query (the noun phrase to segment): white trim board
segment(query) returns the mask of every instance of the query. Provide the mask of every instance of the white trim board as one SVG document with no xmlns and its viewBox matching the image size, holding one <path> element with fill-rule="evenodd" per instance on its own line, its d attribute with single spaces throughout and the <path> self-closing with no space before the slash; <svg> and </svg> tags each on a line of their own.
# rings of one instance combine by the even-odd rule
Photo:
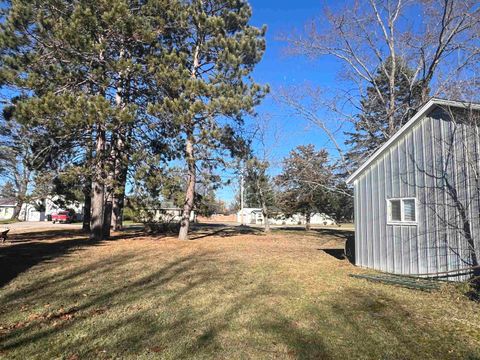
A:
<svg viewBox="0 0 480 360">
<path fill-rule="evenodd" d="M 371 164 L 387 149 L 408 130 L 414 126 L 418 121 L 436 106 L 457 107 L 459 108 L 480 110 L 480 103 L 475 103 L 447 100 L 436 98 L 432 98 L 420 108 L 414 116 L 393 136 L 386 142 L 366 161 L 352 174 L 348 178 L 346 181 L 347 184 L 350 184 L 361 175 L 366 168 Z"/>
</svg>

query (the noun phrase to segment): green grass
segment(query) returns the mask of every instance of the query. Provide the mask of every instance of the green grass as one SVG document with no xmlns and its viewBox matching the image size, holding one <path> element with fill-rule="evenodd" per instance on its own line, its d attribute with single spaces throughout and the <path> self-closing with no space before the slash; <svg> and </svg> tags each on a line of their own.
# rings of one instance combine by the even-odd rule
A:
<svg viewBox="0 0 480 360">
<path fill-rule="evenodd" d="M 127 220 L 123 222 L 123 224 L 126 228 L 127 227 L 134 225 L 132 226 L 138 226 L 143 225 L 142 223 L 131 220 Z"/>
<path fill-rule="evenodd" d="M 3 224 L 10 224 L 18 222 L 18 220 L 14 219 L 8 219 L 4 220 L 0 220 L 0 225 Z"/>
<path fill-rule="evenodd" d="M 277 232 L 267 237 L 258 232 L 202 228 L 193 235 L 194 240 L 182 242 L 171 238 L 134 236 L 129 233 L 122 237 L 92 245 L 78 233 L 68 237 L 62 232 L 23 235 L 16 238 L 22 242 L 0 248 L 0 259 L 2 268 L 0 298 L 0 357 L 7 359 L 82 359 L 86 358 L 105 359 L 121 358 L 144 359 L 211 359 L 274 359 L 480 359 L 480 307 L 462 296 L 452 285 L 439 292 L 427 293 L 353 279 L 347 274 L 364 272 L 320 249 L 340 248 L 343 240 L 331 231 L 318 231 L 307 234 L 301 231 Z"/>
</svg>

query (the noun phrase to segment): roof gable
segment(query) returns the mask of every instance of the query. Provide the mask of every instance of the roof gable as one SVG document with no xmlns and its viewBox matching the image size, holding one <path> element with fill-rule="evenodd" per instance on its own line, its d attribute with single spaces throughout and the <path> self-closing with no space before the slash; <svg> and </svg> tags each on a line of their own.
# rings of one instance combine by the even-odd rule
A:
<svg viewBox="0 0 480 360">
<path fill-rule="evenodd" d="M 9 206 L 13 207 L 16 206 L 16 200 L 12 198 L 0 198 L 0 206 Z"/>
<path fill-rule="evenodd" d="M 414 116 L 393 136 L 387 141 L 368 158 L 355 172 L 350 175 L 346 181 L 349 185 L 356 179 L 382 154 L 393 144 L 424 117 L 431 112 L 431 110 L 438 106 L 463 108 L 465 109 L 470 108 L 476 110 L 480 110 L 480 104 L 440 99 L 436 98 L 432 98 L 420 108 Z"/>
</svg>

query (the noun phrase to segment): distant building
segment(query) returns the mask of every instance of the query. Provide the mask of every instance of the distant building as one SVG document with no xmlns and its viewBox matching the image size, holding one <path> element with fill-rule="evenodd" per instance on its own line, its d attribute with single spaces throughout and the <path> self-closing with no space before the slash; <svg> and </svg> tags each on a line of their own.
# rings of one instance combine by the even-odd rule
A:
<svg viewBox="0 0 480 360">
<path fill-rule="evenodd" d="M 166 223 L 171 223 L 180 222 L 183 214 L 183 209 L 174 205 L 172 202 L 163 202 L 158 209 L 154 209 L 155 215 L 155 221 L 158 221 Z M 190 214 L 190 221 L 196 221 L 196 215 L 193 209 Z"/>
<path fill-rule="evenodd" d="M 237 222 L 245 224 L 259 224 L 263 223 L 263 217 L 262 210 L 259 208 L 244 208 L 237 212 Z"/>
<path fill-rule="evenodd" d="M 61 210 L 71 209 L 75 211 L 75 220 L 80 221 L 83 219 L 83 204 L 78 202 L 70 203 L 66 203 L 64 207 L 60 207 L 58 204 L 59 197 L 55 196 L 55 197 L 45 199 L 29 203 L 24 203 L 21 208 L 19 215 L 19 219 L 22 221 L 46 221 L 49 219 L 49 215 Z M 16 201 L 17 200 L 11 198 L 9 199 L 0 199 L 0 220 L 7 220 L 13 217 Z"/>
<path fill-rule="evenodd" d="M 273 225 L 306 225 L 306 217 L 303 215 L 298 213 L 291 216 L 287 216 L 277 210 L 273 216 L 269 219 L 269 223 Z M 247 224 L 264 224 L 264 220 L 263 213 L 261 208 L 243 208 L 243 221 L 242 218 L 242 210 L 237 212 L 237 222 Z M 312 225 L 334 225 L 335 221 L 330 217 L 328 215 L 319 213 L 311 214 L 310 223 Z"/>
<path fill-rule="evenodd" d="M 64 210 L 73 210 L 75 213 L 75 221 L 83 221 L 84 207 L 84 203 L 75 201 L 73 202 L 66 202 L 61 206 L 59 205 L 61 198 L 57 196 L 53 196 L 55 197 L 44 199 L 45 216 L 46 220 L 54 213 Z"/>
<path fill-rule="evenodd" d="M 47 221 L 46 211 L 45 213 L 44 208 L 40 201 L 39 204 L 35 203 L 25 203 L 23 204 L 19 214 L 19 219 L 23 221 Z"/>
<path fill-rule="evenodd" d="M 234 212 L 234 214 L 216 214 L 216 213 L 206 217 L 208 216 L 197 216 L 197 221 L 200 222 L 214 222 L 218 223 L 227 222 L 236 222 L 237 220 L 237 216 Z"/>
<path fill-rule="evenodd" d="M 0 198 L 0 220 L 8 220 L 12 218 L 16 204 L 16 200 L 11 198 Z"/>
</svg>

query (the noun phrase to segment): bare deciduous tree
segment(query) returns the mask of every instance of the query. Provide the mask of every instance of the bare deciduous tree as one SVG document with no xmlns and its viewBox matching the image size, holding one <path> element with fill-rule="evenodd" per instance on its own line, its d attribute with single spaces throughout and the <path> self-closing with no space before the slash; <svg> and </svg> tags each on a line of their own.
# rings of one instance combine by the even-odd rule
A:
<svg viewBox="0 0 480 360">
<path fill-rule="evenodd" d="M 342 147 L 337 138 L 338 128 L 346 120 L 354 121 L 361 108 L 360 100 L 366 96 L 367 89 L 373 90 L 383 107 L 383 115 L 387 124 L 385 138 L 389 139 L 401 126 L 403 117 L 397 106 L 399 71 L 412 92 L 419 86 L 421 102 L 425 102 L 431 94 L 438 95 L 458 94 L 456 83 L 461 79 L 464 86 L 472 80 L 470 71 L 477 63 L 480 52 L 477 44 L 480 14 L 477 2 L 472 0 L 461 1 L 447 0 L 426 0 L 419 2 L 404 0 L 388 1 L 370 0 L 364 2 L 351 0 L 343 7 L 334 11 L 325 8 L 322 19 L 311 21 L 305 25 L 304 32 L 280 36 L 288 45 L 287 52 L 292 55 L 300 55 L 315 59 L 327 56 L 337 59 L 343 66 L 339 76 L 347 85 L 336 96 L 324 97 L 312 102 L 304 102 L 298 91 L 280 91 L 277 96 L 280 101 L 294 109 L 296 113 L 319 127 L 328 136 L 338 153 L 341 161 L 345 161 Z M 330 122 L 317 112 L 320 105 L 332 111 L 341 122 Z M 403 107 L 404 115 L 411 113 L 418 104 Z M 378 82 L 379 74 L 386 78 L 388 84 L 386 89 Z M 310 86 L 304 93 L 310 97 L 312 93 Z M 400 66 L 399 62 L 405 62 L 405 66 Z M 411 16 L 418 13 L 422 16 Z M 412 69 L 407 72 L 401 69 Z"/>
</svg>

